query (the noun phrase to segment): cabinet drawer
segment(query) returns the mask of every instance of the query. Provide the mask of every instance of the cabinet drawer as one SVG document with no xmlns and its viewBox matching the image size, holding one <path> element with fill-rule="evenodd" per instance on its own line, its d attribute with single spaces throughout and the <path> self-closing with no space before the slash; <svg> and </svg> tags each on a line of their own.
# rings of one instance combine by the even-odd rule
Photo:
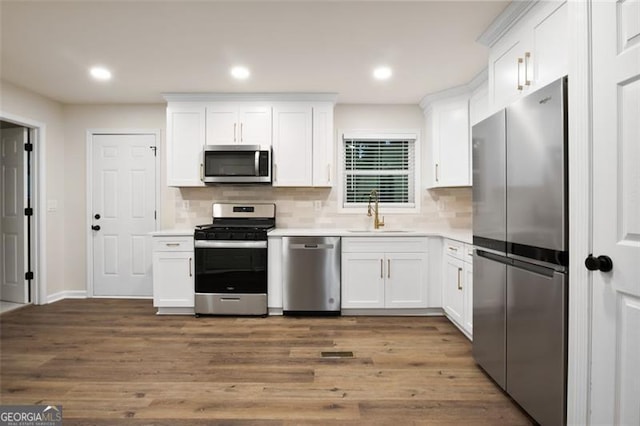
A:
<svg viewBox="0 0 640 426">
<path fill-rule="evenodd" d="M 427 238 L 423 237 L 342 237 L 342 252 L 374 253 L 393 252 L 398 252 L 415 253 L 426 252 L 428 247 Z"/>
<path fill-rule="evenodd" d="M 154 237 L 153 244 L 153 250 L 156 251 L 193 251 L 194 247 L 193 237 Z"/>
<path fill-rule="evenodd" d="M 465 256 L 464 253 L 464 243 L 459 242 L 457 241 L 445 239 L 444 244 L 444 250 L 445 254 L 450 255 L 463 261 Z"/>
<path fill-rule="evenodd" d="M 473 246 L 471 245 L 465 244 L 464 246 L 465 248 L 464 253 L 465 253 L 464 257 L 464 261 L 472 263 L 473 261 Z"/>
</svg>

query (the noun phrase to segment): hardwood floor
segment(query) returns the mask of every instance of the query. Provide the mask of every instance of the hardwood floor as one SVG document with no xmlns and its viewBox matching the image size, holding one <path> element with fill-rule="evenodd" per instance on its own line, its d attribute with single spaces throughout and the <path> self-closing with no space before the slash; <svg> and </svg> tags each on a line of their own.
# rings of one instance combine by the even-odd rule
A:
<svg viewBox="0 0 640 426">
<path fill-rule="evenodd" d="M 470 342 L 443 317 L 417 317 L 249 318 L 156 316 L 149 300 L 86 299 L 61 301 L 50 305 L 30 306 L 0 316 L 0 404 L 62 404 L 65 424 L 123 424 L 266 425 L 402 425 L 419 424 L 528 425 L 532 422 L 472 361 Z M 322 358 L 322 351 L 353 351 L 354 358 Z"/>
</svg>

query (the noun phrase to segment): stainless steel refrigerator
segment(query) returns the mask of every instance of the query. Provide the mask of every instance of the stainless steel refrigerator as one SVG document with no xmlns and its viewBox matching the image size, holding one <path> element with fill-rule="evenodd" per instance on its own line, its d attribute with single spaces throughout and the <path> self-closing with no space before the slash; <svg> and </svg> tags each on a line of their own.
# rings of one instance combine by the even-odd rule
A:
<svg viewBox="0 0 640 426">
<path fill-rule="evenodd" d="M 476 362 L 532 417 L 542 425 L 560 425 L 566 423 L 567 305 L 568 228 L 567 121 L 567 81 L 566 76 L 532 93 L 474 126 L 472 130 L 473 158 L 473 240 L 474 244 L 473 353 Z"/>
</svg>

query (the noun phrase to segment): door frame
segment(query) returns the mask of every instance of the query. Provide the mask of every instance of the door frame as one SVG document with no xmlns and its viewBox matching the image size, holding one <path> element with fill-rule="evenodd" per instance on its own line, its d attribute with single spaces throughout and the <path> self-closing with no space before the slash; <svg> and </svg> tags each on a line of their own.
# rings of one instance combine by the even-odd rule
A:
<svg viewBox="0 0 640 426">
<path fill-rule="evenodd" d="M 592 279 L 584 265 L 584 260 L 592 250 L 592 205 L 593 185 L 592 148 L 593 144 L 592 131 L 592 97 L 591 6 L 592 0 L 586 2 L 568 1 L 569 57 L 569 80 L 568 101 L 569 121 L 568 125 L 569 137 L 568 155 L 569 159 L 569 277 L 567 399 L 567 425 L 590 425 L 590 385 L 592 301 L 591 299 Z"/>
<path fill-rule="evenodd" d="M 46 156 L 46 124 L 29 118 L 13 114 L 0 110 L 0 120 L 16 124 L 28 129 L 31 141 L 34 147 L 31 159 L 31 173 L 33 218 L 32 227 L 32 262 L 31 266 L 34 273 L 34 278 L 31 282 L 31 304 L 40 305 L 48 303 L 47 296 L 47 276 L 46 241 L 47 237 L 46 214 L 44 210 L 46 204 L 46 165 L 44 160 Z"/>
<path fill-rule="evenodd" d="M 150 297 L 142 297 L 124 296 L 120 297 L 112 296 L 98 296 L 94 295 L 93 268 L 93 235 L 90 231 L 90 224 L 92 223 L 93 197 L 93 136 L 98 134 L 107 135 L 141 135 L 150 134 L 156 137 L 155 173 L 156 189 L 155 187 L 156 213 L 155 230 L 158 230 L 158 223 L 161 223 L 161 195 L 160 162 L 161 152 L 158 152 L 162 146 L 161 135 L 161 129 L 99 129 L 88 129 L 86 133 L 86 230 L 86 263 L 87 297 L 92 298 L 128 298 L 126 299 L 139 298 L 147 299 Z"/>
</svg>

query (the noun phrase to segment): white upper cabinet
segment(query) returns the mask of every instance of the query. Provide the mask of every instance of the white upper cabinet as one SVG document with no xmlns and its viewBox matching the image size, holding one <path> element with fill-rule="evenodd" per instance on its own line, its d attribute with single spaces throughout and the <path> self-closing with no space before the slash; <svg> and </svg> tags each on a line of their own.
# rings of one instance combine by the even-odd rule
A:
<svg viewBox="0 0 640 426">
<path fill-rule="evenodd" d="M 427 152 L 427 168 L 425 181 L 428 188 L 467 186 L 471 185 L 470 168 L 469 94 L 442 99 L 432 102 L 425 112 L 427 137 L 430 148 Z"/>
<path fill-rule="evenodd" d="M 284 102 L 273 105 L 273 186 L 286 187 L 331 187 L 333 182 L 333 111 L 333 103 L 310 103 Z"/>
<path fill-rule="evenodd" d="M 313 173 L 312 167 L 313 151 L 312 105 L 304 103 L 284 103 L 274 105 L 273 112 L 273 186 L 311 186 Z"/>
<path fill-rule="evenodd" d="M 166 153 L 167 169 L 167 185 L 172 186 L 183 187 L 204 186 L 201 177 L 202 148 L 205 143 L 205 105 L 197 102 L 175 102 L 169 104 L 167 108 L 167 149 Z"/>
<path fill-rule="evenodd" d="M 568 59 L 567 4 L 558 2 L 542 2 L 538 3 L 491 47 L 489 62 L 489 94 L 490 112 L 494 112 L 518 99 L 568 73 Z"/>
<path fill-rule="evenodd" d="M 202 153 L 204 145 L 232 145 L 236 144 L 257 145 L 264 149 L 273 149 L 273 185 L 299 187 L 332 187 L 334 180 L 334 149 L 333 110 L 336 94 L 180 94 L 164 94 L 167 104 L 167 182 L 169 186 L 186 187 L 204 186 L 202 179 Z"/>
<path fill-rule="evenodd" d="M 486 80 L 473 92 L 469 102 L 470 127 L 485 119 L 490 115 L 489 108 L 488 81 Z"/>
<path fill-rule="evenodd" d="M 333 186 L 335 169 L 334 164 L 334 146 L 333 103 L 318 103 L 313 105 L 313 177 L 312 182 L 314 187 L 329 187 Z"/>
<path fill-rule="evenodd" d="M 258 145 L 265 149 L 270 148 L 272 143 L 272 131 L 271 106 L 263 104 L 220 102 L 206 104 L 206 141 L 207 145 L 236 144 Z"/>
</svg>

